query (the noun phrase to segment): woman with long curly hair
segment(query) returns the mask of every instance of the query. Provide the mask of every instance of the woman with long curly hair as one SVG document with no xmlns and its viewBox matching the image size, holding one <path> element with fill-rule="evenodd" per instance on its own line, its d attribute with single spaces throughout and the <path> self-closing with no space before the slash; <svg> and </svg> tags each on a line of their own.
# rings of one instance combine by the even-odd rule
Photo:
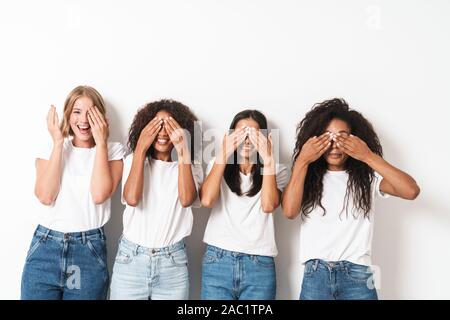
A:
<svg viewBox="0 0 450 320">
<path fill-rule="evenodd" d="M 300 258 L 305 267 L 300 299 L 304 300 L 353 299 L 377 299 L 377 292 L 373 285 L 373 271 L 371 267 L 371 248 L 374 213 L 374 199 L 376 195 L 383 197 L 394 196 L 411 200 L 418 196 L 420 189 L 413 178 L 390 164 L 382 158 L 382 147 L 371 123 L 360 113 L 351 109 L 343 99 L 333 99 L 314 105 L 297 127 L 297 139 L 293 157 L 294 162 L 291 178 L 283 194 L 282 205 L 285 215 L 291 220 L 301 214 L 300 251 Z"/>
<path fill-rule="evenodd" d="M 192 206 L 199 206 L 198 191 L 203 175 L 201 165 L 192 165 L 194 140 L 194 123 L 197 119 L 187 106 L 172 100 L 163 100 L 147 104 L 138 111 L 130 128 L 128 146 L 133 153 L 124 160 L 122 201 L 126 206 L 123 219 L 124 228 L 114 266 L 111 287 L 111 299 L 136 300 L 182 300 L 188 298 L 189 282 L 186 252 L 184 238 L 190 235 L 193 223 Z M 177 161 L 172 158 L 172 152 L 175 148 Z"/>
<path fill-rule="evenodd" d="M 203 261 L 202 271 L 201 298 L 207 300 L 273 300 L 276 295 L 275 257 L 277 253 L 275 238 L 273 213 L 280 203 L 281 193 L 288 180 L 287 167 L 275 163 L 271 135 L 267 136 L 262 132 L 268 129 L 266 117 L 258 110 L 244 110 L 235 116 L 230 126 L 231 133 L 226 135 L 217 157 L 210 162 L 207 171 L 208 175 L 201 189 L 201 201 L 204 207 L 212 208 L 203 239 L 207 246 Z"/>
</svg>

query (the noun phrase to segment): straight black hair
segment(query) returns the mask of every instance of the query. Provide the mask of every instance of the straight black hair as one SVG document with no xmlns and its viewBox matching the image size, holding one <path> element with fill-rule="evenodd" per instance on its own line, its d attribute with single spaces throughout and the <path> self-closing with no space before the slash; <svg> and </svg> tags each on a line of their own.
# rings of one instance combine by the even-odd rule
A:
<svg viewBox="0 0 450 320">
<path fill-rule="evenodd" d="M 257 163 L 252 168 L 251 172 L 252 182 L 252 186 L 249 191 L 244 194 L 241 188 L 241 183 L 240 170 L 238 160 L 238 154 L 236 150 L 233 155 L 233 163 L 227 163 L 224 174 L 224 178 L 227 184 L 232 191 L 239 196 L 245 195 L 246 196 L 252 197 L 260 192 L 262 185 L 262 179 L 261 170 L 263 167 L 259 154 L 257 154 Z M 251 119 L 257 122 L 261 130 L 267 130 L 267 119 L 260 111 L 248 109 L 240 112 L 234 117 L 230 126 L 230 130 L 234 130 L 238 122 L 245 119 Z"/>
</svg>

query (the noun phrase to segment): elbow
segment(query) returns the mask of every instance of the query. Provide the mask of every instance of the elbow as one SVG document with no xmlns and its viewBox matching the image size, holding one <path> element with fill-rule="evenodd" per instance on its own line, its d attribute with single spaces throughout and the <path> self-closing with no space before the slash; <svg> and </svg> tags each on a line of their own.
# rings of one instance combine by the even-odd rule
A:
<svg viewBox="0 0 450 320">
<path fill-rule="evenodd" d="M 214 201 L 211 199 L 207 197 L 202 197 L 201 200 L 201 205 L 206 208 L 210 208 L 209 209 L 213 208 L 214 204 Z"/>
<path fill-rule="evenodd" d="M 299 214 L 299 211 L 295 210 L 291 208 L 283 207 L 283 211 L 284 215 L 287 219 L 292 220 L 296 219 Z"/>
<path fill-rule="evenodd" d="M 269 204 L 263 204 L 262 206 L 262 210 L 263 212 L 268 214 L 272 213 L 277 209 L 278 205 L 279 204 L 273 203 Z"/>
<path fill-rule="evenodd" d="M 108 192 L 101 192 L 91 193 L 92 201 L 93 201 L 95 205 L 100 205 L 107 201 L 112 195 L 112 192 L 110 191 L 106 191 Z"/>
<path fill-rule="evenodd" d="M 49 206 L 53 205 L 55 199 L 52 197 L 51 196 L 42 194 L 36 190 L 35 191 L 35 195 L 41 204 L 46 205 L 44 206 Z"/>
<path fill-rule="evenodd" d="M 109 196 L 107 195 L 92 195 L 92 201 L 93 201 L 95 205 L 100 205 L 107 201 L 109 198 Z"/>
<path fill-rule="evenodd" d="M 190 207 L 193 203 L 195 199 L 181 199 L 180 197 L 180 202 L 183 208 L 186 208 Z"/>
<path fill-rule="evenodd" d="M 54 201 L 52 198 L 48 197 L 38 196 L 37 198 L 39 199 L 40 203 L 46 206 L 51 206 L 53 205 Z"/>
<path fill-rule="evenodd" d="M 139 199 L 137 197 L 133 197 L 127 196 L 124 195 L 124 198 L 128 206 L 135 207 L 139 204 Z"/>
<path fill-rule="evenodd" d="M 420 192 L 420 188 L 417 184 L 410 188 L 410 190 L 406 193 L 404 198 L 408 200 L 414 200 L 419 196 Z"/>
</svg>

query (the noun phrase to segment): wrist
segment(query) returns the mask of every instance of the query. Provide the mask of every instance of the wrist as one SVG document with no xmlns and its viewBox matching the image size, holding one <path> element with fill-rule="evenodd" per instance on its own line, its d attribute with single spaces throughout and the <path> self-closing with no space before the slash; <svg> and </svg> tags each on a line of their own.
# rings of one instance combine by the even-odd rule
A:
<svg viewBox="0 0 450 320">
<path fill-rule="evenodd" d="M 300 157 L 296 160 L 296 161 L 294 165 L 293 171 L 300 171 L 304 169 L 307 169 L 310 163 L 306 160 Z"/>
<path fill-rule="evenodd" d="M 371 151 L 363 161 L 365 163 L 370 166 L 374 165 L 373 164 L 379 156 L 372 152 Z"/>
<path fill-rule="evenodd" d="M 139 156 L 145 158 L 147 153 L 147 149 L 143 147 L 138 145 L 135 150 L 134 153 L 135 156 Z"/>
</svg>

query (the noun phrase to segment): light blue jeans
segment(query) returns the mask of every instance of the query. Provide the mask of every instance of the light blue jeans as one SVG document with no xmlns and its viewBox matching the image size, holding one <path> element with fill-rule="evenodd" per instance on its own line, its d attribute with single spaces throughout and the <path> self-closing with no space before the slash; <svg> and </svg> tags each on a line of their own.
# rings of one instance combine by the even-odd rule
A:
<svg viewBox="0 0 450 320">
<path fill-rule="evenodd" d="M 119 247 L 115 262 L 113 269 L 112 280 L 110 291 L 110 300 L 187 300 L 189 292 L 188 261 L 184 241 L 177 242 L 173 245 L 162 248 L 146 248 L 132 242 L 122 237 L 119 243 Z"/>
<path fill-rule="evenodd" d="M 275 299 L 276 293 L 276 282 L 275 263 L 273 257 L 253 255 L 228 251 L 214 246 L 208 245 L 203 260 L 202 272 L 201 295 L 201 300 L 271 300 Z"/>
</svg>

